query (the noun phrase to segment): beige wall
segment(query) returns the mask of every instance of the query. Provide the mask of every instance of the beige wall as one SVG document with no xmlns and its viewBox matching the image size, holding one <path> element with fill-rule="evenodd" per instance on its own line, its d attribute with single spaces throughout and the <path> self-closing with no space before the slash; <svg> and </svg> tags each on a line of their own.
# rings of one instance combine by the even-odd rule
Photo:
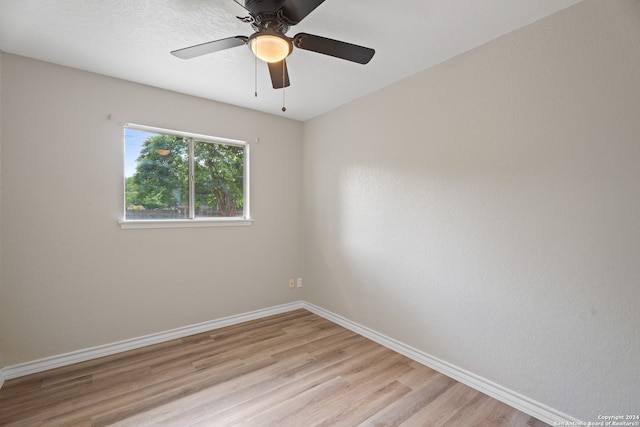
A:
<svg viewBox="0 0 640 427">
<path fill-rule="evenodd" d="M 0 192 L 0 367 L 294 301 L 302 298 L 547 405 L 581 419 L 637 412 L 637 380 L 640 376 L 640 290 L 637 279 L 640 275 L 640 167 L 640 112 L 639 3 L 631 0 L 587 1 L 304 124 L 264 114 L 5 54 L 0 57 Z M 117 223 L 122 207 L 122 127 L 124 121 L 260 142 L 252 144 L 252 209 L 255 222 L 252 227 L 155 230 L 121 230 Z M 304 271 L 306 287 L 290 291 L 286 282 Z"/>
<path fill-rule="evenodd" d="M 640 366 L 640 189 L 640 2 L 589 0 L 305 123 L 303 159 L 305 234 L 305 299 L 578 419 L 597 420 L 598 415 L 638 413 Z"/>
<path fill-rule="evenodd" d="M 2 119 L 2 83 L 1 85 L 2 77 L 2 66 L 3 52 L 0 50 L 0 312 L 4 304 L 2 303 L 5 299 L 4 292 L 4 281 L 1 272 L 3 271 L 2 264 L 3 266 L 2 243 L 2 125 L 1 127 Z M 0 370 L 4 365 L 4 326 L 3 328 L 4 321 L 4 317 L 0 314 Z M 2 378 L 0 378 L 0 386 L 2 383 Z"/>
<path fill-rule="evenodd" d="M 2 67 L 2 266 L 3 295 L 0 308 L 5 366 L 77 350 L 299 300 L 299 290 L 289 290 L 288 278 L 301 276 L 301 149 L 302 123 L 294 121 L 11 55 L 4 53 Z M 251 141 L 251 203 L 254 225 L 247 227 L 145 230 L 121 230 L 117 222 L 123 210 L 123 127 L 120 122 L 129 122 Z"/>
</svg>

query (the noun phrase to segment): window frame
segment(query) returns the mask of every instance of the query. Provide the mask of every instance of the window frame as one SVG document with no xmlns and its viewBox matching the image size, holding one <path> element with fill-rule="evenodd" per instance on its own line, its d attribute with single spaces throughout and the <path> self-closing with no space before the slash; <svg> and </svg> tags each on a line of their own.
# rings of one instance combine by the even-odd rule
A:
<svg viewBox="0 0 640 427">
<path fill-rule="evenodd" d="M 127 129 L 131 129 L 154 133 L 181 137 L 189 139 L 189 218 L 171 219 L 126 219 L 126 178 L 123 172 L 123 205 L 122 216 L 119 221 L 120 227 L 124 229 L 181 228 L 229 226 L 247 226 L 253 223 L 250 213 L 250 144 L 246 141 L 231 139 L 169 129 L 131 123 L 123 125 L 123 149 L 124 145 L 124 135 Z M 241 217 L 196 217 L 195 212 L 194 145 L 195 141 L 228 145 L 242 147 L 244 152 L 243 183 L 243 213 Z"/>
</svg>

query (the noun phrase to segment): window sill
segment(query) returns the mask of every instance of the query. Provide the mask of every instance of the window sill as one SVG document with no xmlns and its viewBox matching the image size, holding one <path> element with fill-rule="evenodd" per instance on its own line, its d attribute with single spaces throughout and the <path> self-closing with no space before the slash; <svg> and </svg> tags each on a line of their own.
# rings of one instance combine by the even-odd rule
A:
<svg viewBox="0 0 640 427">
<path fill-rule="evenodd" d="M 253 221 L 252 219 L 237 218 L 218 218 L 216 219 L 191 219 L 159 220 L 120 220 L 119 222 L 121 229 L 153 229 L 176 228 L 222 227 L 235 226 L 248 226 L 252 225 Z"/>
</svg>

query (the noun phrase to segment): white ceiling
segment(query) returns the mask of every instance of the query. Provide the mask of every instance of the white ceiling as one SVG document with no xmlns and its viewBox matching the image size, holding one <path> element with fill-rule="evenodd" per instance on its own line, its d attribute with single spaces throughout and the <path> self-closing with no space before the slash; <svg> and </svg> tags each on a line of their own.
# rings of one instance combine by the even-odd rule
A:
<svg viewBox="0 0 640 427">
<path fill-rule="evenodd" d="M 266 64 L 257 63 L 258 98 L 254 97 L 255 61 L 249 49 L 243 46 L 188 60 L 177 59 L 168 53 L 173 50 L 225 37 L 251 34 L 251 27 L 234 16 L 246 16 L 246 10 L 231 0 L 0 0 L 0 50 L 63 65 L 300 120 L 306 120 L 392 83 L 574 4 L 581 0 L 326 0 L 302 22 L 288 32 L 289 37 L 303 31 L 376 49 L 376 54 L 369 64 L 361 65 L 303 50 L 295 50 L 287 60 L 292 85 L 285 90 L 286 113 L 281 112 L 283 91 L 272 89 Z"/>
</svg>

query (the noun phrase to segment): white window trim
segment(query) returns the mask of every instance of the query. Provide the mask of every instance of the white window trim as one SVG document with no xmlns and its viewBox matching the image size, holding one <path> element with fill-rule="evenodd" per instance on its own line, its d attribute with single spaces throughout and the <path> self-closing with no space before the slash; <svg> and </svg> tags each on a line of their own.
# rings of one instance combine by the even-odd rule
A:
<svg viewBox="0 0 640 427">
<path fill-rule="evenodd" d="M 250 168 L 250 146 L 248 142 L 244 141 L 173 130 L 143 125 L 129 123 L 124 125 L 124 128 L 128 128 L 162 134 L 172 135 L 207 142 L 218 143 L 243 147 L 245 155 L 244 161 L 244 186 L 243 190 L 244 202 L 244 217 L 212 217 L 183 219 L 161 220 L 128 220 L 124 218 L 124 211 L 127 206 L 123 206 L 123 217 L 118 221 L 120 225 L 121 229 L 149 229 L 172 228 L 187 228 L 233 226 L 247 226 L 252 225 L 253 221 L 250 215 L 250 176 L 249 172 Z M 189 195 L 190 199 L 190 210 L 193 214 L 193 191 L 191 190 Z M 193 153 L 190 153 L 190 162 L 193 162 Z M 193 181 L 193 177 L 191 175 L 188 180 Z"/>
<path fill-rule="evenodd" d="M 150 229 L 173 228 L 192 228 L 209 227 L 232 226 L 247 226 L 252 225 L 254 219 L 225 218 L 207 219 L 197 218 L 195 219 L 154 220 L 120 220 L 119 222 L 121 229 Z"/>
</svg>

